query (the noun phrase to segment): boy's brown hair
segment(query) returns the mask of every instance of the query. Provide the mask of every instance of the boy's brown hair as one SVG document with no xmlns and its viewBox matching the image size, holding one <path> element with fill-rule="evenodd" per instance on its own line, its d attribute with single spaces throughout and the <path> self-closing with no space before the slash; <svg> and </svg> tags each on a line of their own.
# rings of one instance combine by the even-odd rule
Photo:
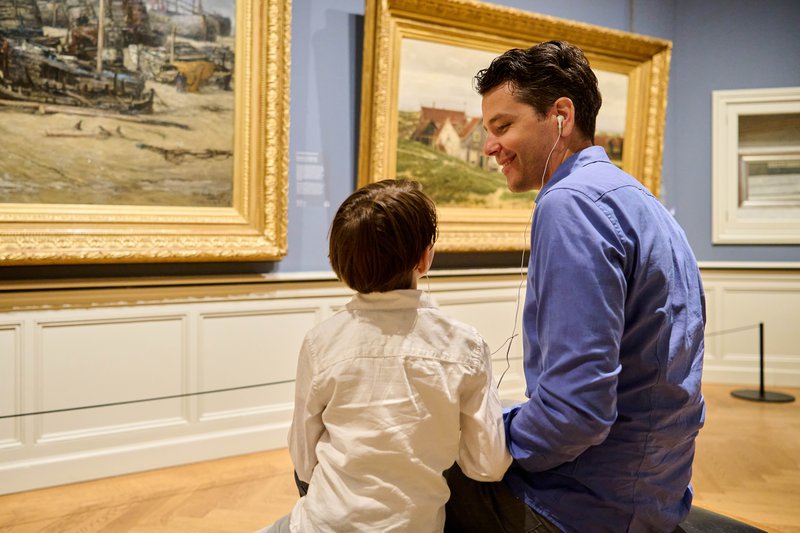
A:
<svg viewBox="0 0 800 533">
<path fill-rule="evenodd" d="M 404 180 L 384 180 L 367 185 L 351 194 L 340 206 L 332 222 L 329 239 L 329 260 L 336 275 L 351 288 L 361 293 L 380 292 L 410 288 L 412 284 L 412 273 L 419 263 L 427 247 L 434 243 L 437 235 L 437 217 L 434 203 L 423 191 L 419 182 Z"/>
</svg>

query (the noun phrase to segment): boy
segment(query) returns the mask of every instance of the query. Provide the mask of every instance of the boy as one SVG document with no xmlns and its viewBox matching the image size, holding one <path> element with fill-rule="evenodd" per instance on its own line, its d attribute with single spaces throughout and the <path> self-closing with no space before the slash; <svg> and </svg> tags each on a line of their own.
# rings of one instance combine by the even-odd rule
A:
<svg viewBox="0 0 800 533">
<path fill-rule="evenodd" d="M 435 206 L 416 182 L 384 180 L 355 191 L 340 207 L 331 226 L 329 256 L 334 273 L 357 293 L 342 311 L 312 329 L 306 336 L 298 360 L 294 415 L 288 443 L 299 481 L 309 484 L 307 494 L 298 501 L 291 514 L 276 522 L 268 531 L 333 531 L 442 532 L 449 490 L 442 473 L 457 461 L 465 474 L 479 481 L 500 480 L 512 460 L 506 449 L 500 404 L 491 373 L 489 348 L 474 328 L 452 320 L 433 305 L 429 295 L 417 289 L 417 280 L 430 269 L 437 226 Z"/>
</svg>

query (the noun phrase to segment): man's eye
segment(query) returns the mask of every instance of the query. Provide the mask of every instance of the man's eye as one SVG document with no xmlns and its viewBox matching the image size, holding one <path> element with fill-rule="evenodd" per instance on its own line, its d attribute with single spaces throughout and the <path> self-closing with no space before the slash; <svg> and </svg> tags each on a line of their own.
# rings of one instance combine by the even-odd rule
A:
<svg viewBox="0 0 800 533">
<path fill-rule="evenodd" d="M 505 124 L 500 124 L 497 128 L 498 133 L 500 133 L 504 132 L 508 129 L 509 125 L 508 123 L 503 123 Z"/>
</svg>

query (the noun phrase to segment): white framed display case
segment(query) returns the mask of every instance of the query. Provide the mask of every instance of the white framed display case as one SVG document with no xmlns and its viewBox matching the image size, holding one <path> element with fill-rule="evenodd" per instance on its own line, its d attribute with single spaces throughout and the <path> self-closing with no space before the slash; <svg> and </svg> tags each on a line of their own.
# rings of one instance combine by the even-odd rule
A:
<svg viewBox="0 0 800 533">
<path fill-rule="evenodd" d="M 712 231 L 714 244 L 800 244 L 800 87 L 783 88 L 712 91 L 712 162 L 713 208 Z"/>
</svg>

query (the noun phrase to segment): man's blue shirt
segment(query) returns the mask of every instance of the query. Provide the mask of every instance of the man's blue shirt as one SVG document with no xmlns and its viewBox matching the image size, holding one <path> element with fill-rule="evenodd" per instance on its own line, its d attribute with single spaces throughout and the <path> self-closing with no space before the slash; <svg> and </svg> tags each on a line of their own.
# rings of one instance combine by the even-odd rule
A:
<svg viewBox="0 0 800 533">
<path fill-rule="evenodd" d="M 684 233 L 671 215 L 643 185 L 613 165 L 601 147 L 593 146 L 574 155 L 561 165 L 538 195 L 531 231 L 531 253 L 524 313 L 524 366 L 529 400 L 504 414 L 508 443 L 515 461 L 505 479 L 515 494 L 566 531 L 671 531 L 687 513 L 692 500 L 690 481 L 695 437 L 703 424 L 705 409 L 700 389 L 704 343 L 705 304 L 699 269 Z"/>
</svg>

